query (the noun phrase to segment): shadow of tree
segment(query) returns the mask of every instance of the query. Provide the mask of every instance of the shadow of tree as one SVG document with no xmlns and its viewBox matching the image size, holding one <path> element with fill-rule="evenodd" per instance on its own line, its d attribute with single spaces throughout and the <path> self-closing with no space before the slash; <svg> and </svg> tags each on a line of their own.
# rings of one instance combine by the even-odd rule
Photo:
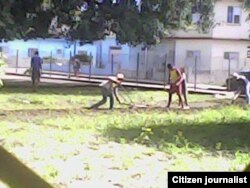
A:
<svg viewBox="0 0 250 188">
<path fill-rule="evenodd" d="M 175 123 L 153 126 L 147 126 L 147 128 L 134 127 L 130 128 L 123 129 L 119 128 L 108 128 L 104 134 L 110 139 L 118 142 L 122 139 L 124 139 L 128 142 L 133 142 L 149 146 L 155 147 L 160 151 L 160 145 L 166 143 L 174 144 L 178 147 L 181 147 L 188 143 L 189 147 L 195 146 L 199 146 L 205 149 L 210 151 L 221 150 L 226 150 L 230 152 L 235 152 L 239 150 L 244 151 L 250 152 L 250 138 L 249 134 L 250 130 L 250 122 L 229 122 L 231 123 L 198 124 L 200 123 L 192 124 L 181 124 Z M 144 138 L 147 138 L 145 142 Z"/>
<path fill-rule="evenodd" d="M 27 167 L 15 157 L 11 154 L 6 151 L 5 149 L 0 146 L 0 180 L 4 182 L 12 188 L 53 188 L 53 187 L 40 177 L 37 174 Z"/>
</svg>

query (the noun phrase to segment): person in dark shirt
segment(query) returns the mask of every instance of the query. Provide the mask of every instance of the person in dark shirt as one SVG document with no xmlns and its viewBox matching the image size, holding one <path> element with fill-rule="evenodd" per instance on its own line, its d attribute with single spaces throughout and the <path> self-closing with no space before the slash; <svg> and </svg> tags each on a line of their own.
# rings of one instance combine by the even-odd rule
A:
<svg viewBox="0 0 250 188">
<path fill-rule="evenodd" d="M 31 69 L 32 75 L 31 73 L 32 81 L 32 86 L 35 87 L 36 87 L 36 86 L 40 80 L 42 65 L 43 61 L 42 60 L 39 56 L 39 52 L 37 50 L 34 55 L 31 59 Z"/>
</svg>

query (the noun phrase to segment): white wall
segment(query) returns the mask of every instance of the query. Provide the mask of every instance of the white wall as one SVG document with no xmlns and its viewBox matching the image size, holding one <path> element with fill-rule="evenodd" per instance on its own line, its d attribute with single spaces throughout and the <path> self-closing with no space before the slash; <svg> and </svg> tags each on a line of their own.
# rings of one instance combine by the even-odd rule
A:
<svg viewBox="0 0 250 188">
<path fill-rule="evenodd" d="M 211 66 L 213 70 L 220 70 L 227 69 L 228 60 L 225 60 L 224 57 L 224 52 L 238 52 L 239 54 L 239 60 L 238 64 L 232 64 L 232 68 L 237 69 L 242 69 L 249 60 L 247 57 L 247 48 L 250 43 L 249 42 L 239 41 L 214 41 L 212 45 L 212 59 Z M 235 62 L 231 61 L 233 62 L 231 63 L 237 63 Z"/>
<path fill-rule="evenodd" d="M 175 62 L 177 66 L 191 66 L 193 65 L 192 62 L 188 61 L 187 56 L 187 51 L 200 51 L 201 53 L 201 58 L 198 67 L 202 70 L 208 70 L 210 69 L 211 51 L 212 42 L 209 40 L 178 40 L 176 41 Z"/>
<path fill-rule="evenodd" d="M 212 70 L 211 77 L 212 80 L 217 82 L 218 83 L 224 83 L 229 74 L 231 74 L 234 72 L 245 70 L 249 71 L 250 67 L 250 60 L 248 57 L 247 59 L 247 54 L 249 42 L 239 41 L 214 41 L 212 47 L 212 57 L 211 66 Z M 237 60 L 232 59 L 230 62 L 230 71 L 229 68 L 229 60 L 225 59 L 224 58 L 224 52 L 238 52 L 239 54 L 239 59 Z"/>
<path fill-rule="evenodd" d="M 205 38 L 212 37 L 212 29 L 207 32 L 208 33 L 199 32 L 193 28 L 189 28 L 191 29 L 185 31 L 183 30 L 173 31 L 173 34 L 172 32 L 171 37 L 182 37 L 187 38 L 191 37 L 196 38 Z"/>
<path fill-rule="evenodd" d="M 197 72 L 197 83 L 209 83 L 224 84 L 227 77 L 229 73 L 228 70 L 228 64 L 229 64 L 228 60 L 224 59 L 224 52 L 239 52 L 239 61 L 231 60 L 231 66 L 230 71 L 231 73 L 236 71 L 245 70 L 249 71 L 250 67 L 250 60 L 247 56 L 248 47 L 250 42 L 227 40 L 176 40 L 176 64 L 178 67 L 183 66 L 185 67 L 188 75 L 189 82 L 194 82 L 194 62 L 195 60 L 191 58 L 186 58 L 187 54 L 186 54 L 188 50 L 195 51 L 201 51 L 201 56 L 200 61 L 197 66 L 198 71 Z"/>
<path fill-rule="evenodd" d="M 37 48 L 39 51 L 41 56 L 44 56 L 50 54 L 51 51 L 55 51 L 58 49 L 62 49 L 64 54 L 65 52 L 63 44 L 63 40 L 45 39 L 38 39 L 36 40 L 30 40 L 26 41 L 22 40 L 17 40 L 11 41 L 7 43 L 6 44 L 8 50 L 7 51 L 8 54 L 12 54 L 15 55 L 17 50 L 19 51 L 19 55 L 24 56 L 28 56 L 28 49 L 31 48 Z"/>
<path fill-rule="evenodd" d="M 2 46 L 6 46 L 4 50 L 8 58 L 8 62 L 9 66 L 16 66 L 16 62 L 17 52 L 18 50 L 18 66 L 21 67 L 29 67 L 30 65 L 30 57 L 28 57 L 28 49 L 30 48 L 34 48 L 38 49 L 40 57 L 50 57 L 52 53 L 52 57 L 57 59 L 57 63 L 62 64 L 66 64 L 70 58 L 70 53 L 73 57 L 74 53 L 74 43 L 73 43 L 69 46 L 66 45 L 66 41 L 62 39 L 37 39 L 35 40 L 27 40 L 29 41 L 17 40 L 11 41 L 7 43 L 3 43 Z M 91 44 L 86 44 L 82 46 L 81 47 L 78 41 L 76 44 L 76 54 L 77 54 L 79 50 L 83 50 L 90 54 L 90 52 L 93 56 L 93 62 L 95 65 L 96 57 L 95 58 L 96 51 L 96 46 L 95 46 Z M 61 50 L 63 54 L 57 54 L 57 50 Z M 62 67 L 58 68 L 64 69 L 66 69 Z"/>
<path fill-rule="evenodd" d="M 211 69 L 211 55 L 212 41 L 210 40 L 176 40 L 175 59 L 175 63 L 177 67 L 185 67 L 186 75 L 187 73 L 187 78 L 189 82 L 194 82 L 195 64 L 195 58 L 188 58 L 187 55 L 187 51 L 200 51 L 200 58 L 197 59 L 197 83 L 208 83 L 210 82 L 210 78 L 208 76 L 209 72 Z"/>
<path fill-rule="evenodd" d="M 211 29 L 209 33 L 201 33 L 197 32 L 194 28 L 187 29 L 187 31 L 179 30 L 178 31 L 174 31 L 171 35 L 173 37 L 196 38 L 211 38 L 209 37 L 218 38 L 223 38 L 244 39 L 249 39 L 250 31 L 250 21 L 247 20 L 247 16 L 249 15 L 250 11 L 245 10 L 242 6 L 243 2 L 242 1 L 234 0 L 219 0 L 215 2 L 214 13 L 215 13 L 214 20 L 214 28 L 211 28 Z M 242 8 L 241 17 L 241 22 L 242 23 L 238 24 L 227 23 L 228 7 L 229 6 L 235 6 L 240 7 Z"/>
<path fill-rule="evenodd" d="M 247 17 L 250 12 L 246 12 L 242 6 L 242 2 L 234 0 L 224 0 L 220 1 L 217 1 L 216 5 L 215 6 L 215 22 L 216 26 L 213 30 L 213 37 L 216 38 L 224 38 L 243 39 L 249 39 L 250 30 L 250 23 L 248 20 L 247 22 Z M 240 7 L 242 8 L 241 15 L 241 19 L 240 24 L 227 23 L 228 7 L 229 6 L 233 6 Z"/>
<path fill-rule="evenodd" d="M 101 63 L 103 67 L 94 66 L 93 73 L 93 74 L 110 75 L 111 73 L 111 66 L 112 58 L 111 54 L 110 47 L 115 47 L 120 46 L 121 50 L 119 54 L 115 54 L 113 55 L 114 69 L 114 74 L 122 69 L 130 69 L 134 67 L 132 66 L 131 68 L 131 63 L 129 60 L 129 55 L 130 49 L 128 45 L 119 45 L 116 40 L 117 39 L 113 36 L 109 37 L 106 37 L 106 39 L 97 41 L 94 43 L 96 47 L 96 55 L 99 65 L 101 61 Z"/>
<path fill-rule="evenodd" d="M 51 54 L 51 51 L 53 56 L 57 56 L 60 57 L 56 53 L 57 50 L 61 49 L 63 53 L 61 57 L 65 57 L 66 58 L 70 57 L 70 52 L 71 52 L 73 56 L 74 50 L 74 43 L 71 44 L 69 48 L 66 48 L 66 44 L 65 40 L 61 39 L 39 39 L 35 40 L 30 40 L 26 41 L 20 40 L 11 41 L 4 44 L 6 45 L 8 50 L 7 51 L 8 54 L 16 54 L 16 50 L 18 50 L 20 55 L 24 56 L 28 56 L 28 49 L 31 48 L 37 48 L 39 51 L 41 56 L 46 56 Z M 78 50 L 82 50 L 87 51 L 88 54 L 92 53 L 93 54 L 97 53 L 96 52 L 96 48 L 94 45 L 90 44 L 86 44 L 82 46 L 81 47 L 78 41 L 76 44 L 76 52 L 77 54 Z"/>
</svg>

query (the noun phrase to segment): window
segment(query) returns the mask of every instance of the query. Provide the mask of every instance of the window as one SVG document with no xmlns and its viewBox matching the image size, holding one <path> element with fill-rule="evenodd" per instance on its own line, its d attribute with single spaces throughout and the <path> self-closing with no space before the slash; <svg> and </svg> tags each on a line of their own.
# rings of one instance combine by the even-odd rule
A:
<svg viewBox="0 0 250 188">
<path fill-rule="evenodd" d="M 30 57 L 34 56 L 34 53 L 39 50 L 36 48 L 28 48 L 28 57 Z"/>
<path fill-rule="evenodd" d="M 62 55 L 63 54 L 63 50 L 61 49 L 57 49 L 56 52 L 57 55 Z"/>
<path fill-rule="evenodd" d="M 236 60 L 237 62 L 239 59 L 239 53 L 237 52 L 225 52 L 224 55 L 224 59 Z"/>
<path fill-rule="evenodd" d="M 200 57 L 200 51 L 187 51 L 187 58 L 191 58 Z"/>
<path fill-rule="evenodd" d="M 250 58 L 250 46 L 248 46 L 247 49 L 247 58 Z"/>
<path fill-rule="evenodd" d="M 79 50 L 78 53 L 80 55 L 87 55 L 87 51 L 83 50 Z"/>
<path fill-rule="evenodd" d="M 228 23 L 232 23 L 239 24 L 240 23 L 241 13 L 241 9 L 240 7 L 236 7 L 230 6 L 228 8 L 228 12 L 227 21 Z"/>
</svg>

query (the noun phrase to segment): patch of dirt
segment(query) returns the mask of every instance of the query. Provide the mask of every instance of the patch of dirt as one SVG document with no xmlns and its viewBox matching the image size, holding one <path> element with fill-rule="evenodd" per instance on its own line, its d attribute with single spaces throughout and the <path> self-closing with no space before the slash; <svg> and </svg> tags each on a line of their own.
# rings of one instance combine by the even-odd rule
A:
<svg viewBox="0 0 250 188">
<path fill-rule="evenodd" d="M 20 120 L 24 120 L 27 119 L 27 116 L 38 117 L 54 117 L 63 116 L 66 114 L 75 113 L 73 114 L 88 116 L 95 116 L 97 112 L 98 113 L 113 113 L 107 108 L 101 108 L 94 110 L 89 110 L 85 107 L 78 107 L 80 108 L 58 109 L 31 109 L 9 110 L 2 110 L 0 114 L 0 116 L 4 117 L 5 119 L 9 119 L 14 117 Z M 211 109 L 215 109 L 228 105 L 230 105 L 230 101 L 224 100 L 220 100 L 216 99 L 214 100 L 199 102 L 194 102 L 190 103 L 190 109 L 184 110 L 175 104 L 172 105 L 170 109 L 166 109 L 166 101 L 162 101 L 160 105 L 155 105 L 137 104 L 128 106 L 126 105 L 123 106 L 118 108 L 115 108 L 114 111 L 119 111 L 124 113 L 126 112 L 130 113 L 134 113 L 135 111 L 140 112 L 146 112 L 157 111 L 166 112 L 170 111 L 191 112 L 195 110 Z"/>
</svg>

